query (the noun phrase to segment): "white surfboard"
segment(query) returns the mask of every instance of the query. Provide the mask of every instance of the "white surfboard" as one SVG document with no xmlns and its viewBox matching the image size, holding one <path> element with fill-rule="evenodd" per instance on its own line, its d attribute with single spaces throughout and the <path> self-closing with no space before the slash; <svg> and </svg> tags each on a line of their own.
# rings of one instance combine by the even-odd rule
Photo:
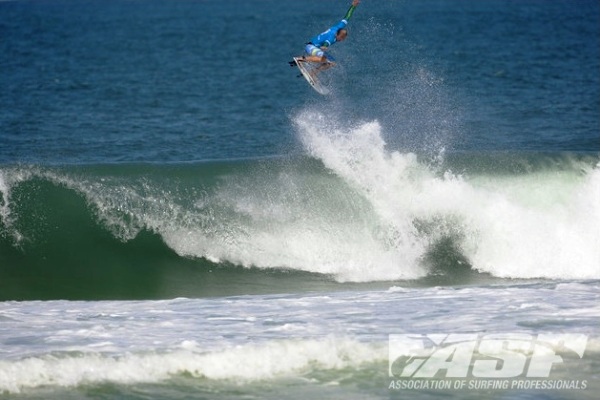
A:
<svg viewBox="0 0 600 400">
<path fill-rule="evenodd" d="M 317 92 L 322 95 L 326 95 L 330 93 L 329 89 L 321 83 L 316 74 L 310 74 L 321 64 L 317 63 L 308 62 L 299 57 L 293 57 L 295 62 L 303 76 L 306 80 L 313 88 Z"/>
</svg>

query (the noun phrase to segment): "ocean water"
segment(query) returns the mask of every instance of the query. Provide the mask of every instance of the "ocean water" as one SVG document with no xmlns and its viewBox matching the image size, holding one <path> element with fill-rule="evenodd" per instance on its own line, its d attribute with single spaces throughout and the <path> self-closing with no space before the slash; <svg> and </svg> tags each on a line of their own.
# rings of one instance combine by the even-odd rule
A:
<svg viewBox="0 0 600 400">
<path fill-rule="evenodd" d="M 331 48 L 339 64 L 322 75 L 332 94 L 318 96 L 288 63 L 308 39 L 342 17 L 350 1 L 192 0 L 20 0 L 0 2 L 0 399 L 355 399 L 419 398 L 593 399 L 600 388 L 600 5 L 596 0 L 485 0 L 362 1 L 351 20 L 348 40 Z M 429 338 L 456 350 L 428 380 L 399 378 L 400 335 Z M 477 342 L 464 374 L 455 372 L 465 345 Z M 533 374 L 543 341 L 548 372 Z M 407 387 L 423 383 L 445 382 L 453 387 Z M 501 351 L 491 354 L 484 349 L 500 340 Z"/>
</svg>

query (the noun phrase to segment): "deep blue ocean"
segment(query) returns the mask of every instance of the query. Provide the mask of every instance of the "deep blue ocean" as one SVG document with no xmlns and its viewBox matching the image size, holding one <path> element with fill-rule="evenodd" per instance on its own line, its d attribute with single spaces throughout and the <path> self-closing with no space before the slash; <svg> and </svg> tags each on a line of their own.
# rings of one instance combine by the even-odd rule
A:
<svg viewBox="0 0 600 400">
<path fill-rule="evenodd" d="M 600 4 L 595 0 L 362 0 L 349 22 L 349 39 L 330 48 L 338 64 L 320 75 L 332 93 L 319 96 L 287 61 L 301 54 L 307 41 L 340 20 L 351 1 L 203 0 L 0 0 L 0 399 L 292 399 L 481 398 L 531 399 L 594 398 L 600 387 Z M 436 378 L 471 379 L 467 388 L 397 388 L 392 370 L 393 335 L 477 335 L 481 353 L 490 334 L 504 339 L 504 354 L 514 355 L 516 339 L 569 335 L 585 340 L 583 353 L 564 347 L 545 377 L 546 387 L 513 386 L 514 382 L 532 383 L 526 370 L 508 373 L 508 387 L 487 388 L 485 379 L 509 368 L 500 362 L 489 376 L 479 372 L 482 359 L 473 359 L 464 377 L 442 368 Z M 520 350 L 530 366 L 538 354 Z"/>
</svg>

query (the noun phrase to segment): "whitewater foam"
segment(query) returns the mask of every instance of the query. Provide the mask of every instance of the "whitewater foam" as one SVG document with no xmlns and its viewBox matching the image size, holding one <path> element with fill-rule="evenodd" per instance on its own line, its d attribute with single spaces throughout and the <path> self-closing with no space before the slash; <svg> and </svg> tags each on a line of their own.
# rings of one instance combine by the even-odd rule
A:
<svg viewBox="0 0 600 400">
<path fill-rule="evenodd" d="M 49 385 L 66 387 L 107 382 L 123 384 L 152 383 L 164 381 L 178 375 L 187 374 L 196 377 L 219 380 L 234 380 L 239 383 L 301 375 L 309 371 L 350 368 L 358 368 L 363 364 L 385 360 L 387 355 L 385 346 L 376 344 L 367 344 L 349 338 L 330 337 L 322 339 L 282 340 L 259 344 L 236 345 L 221 351 L 203 352 L 193 343 L 183 341 L 180 348 L 164 353 L 130 354 L 113 355 L 102 353 L 62 353 L 31 357 L 16 361 L 0 361 L 0 392 L 19 393 L 26 389 Z"/>
<path fill-rule="evenodd" d="M 10 173 L 0 169 L 0 221 L 2 224 L 4 229 L 0 231 L 0 235 L 4 235 L 11 238 L 17 246 L 23 241 L 24 235 L 15 227 L 15 223 L 18 218 L 12 214 L 11 206 L 12 188 L 19 183 L 29 179 L 32 175 L 32 170 L 19 170 L 17 171 L 10 171 Z"/>
<path fill-rule="evenodd" d="M 580 171 L 566 171 L 557 181 L 554 170 L 537 178 L 535 184 L 543 189 L 531 194 L 531 177 L 510 177 L 510 188 L 503 186 L 503 179 L 496 179 L 484 187 L 471 183 L 465 178 L 447 171 L 441 176 L 417 161 L 416 155 L 386 150 L 381 128 L 377 121 L 362 123 L 350 128 L 342 128 L 319 113 L 306 111 L 295 120 L 304 145 L 311 155 L 319 159 L 331 170 L 359 191 L 372 205 L 381 221 L 386 221 L 391 228 L 390 241 L 396 255 L 396 268 L 406 268 L 406 264 L 416 267 L 429 247 L 441 238 L 448 237 L 454 240 L 475 269 L 501 277 L 524 278 L 598 278 L 600 274 L 600 200 L 600 166 L 590 170 L 582 177 Z M 528 193 L 526 202 L 514 195 L 515 184 L 521 192 Z M 547 192 L 552 192 L 555 202 L 548 199 Z"/>
</svg>

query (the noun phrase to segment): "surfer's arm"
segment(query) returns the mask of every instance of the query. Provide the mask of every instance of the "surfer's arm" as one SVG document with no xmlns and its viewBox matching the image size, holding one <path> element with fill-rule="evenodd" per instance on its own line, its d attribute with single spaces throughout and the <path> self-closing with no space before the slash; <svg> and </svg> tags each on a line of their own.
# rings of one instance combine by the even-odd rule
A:
<svg viewBox="0 0 600 400">
<path fill-rule="evenodd" d="M 343 20 L 347 21 L 350 19 L 359 3 L 360 3 L 360 0 L 353 0 L 352 4 L 346 13 L 343 19 Z"/>
</svg>

